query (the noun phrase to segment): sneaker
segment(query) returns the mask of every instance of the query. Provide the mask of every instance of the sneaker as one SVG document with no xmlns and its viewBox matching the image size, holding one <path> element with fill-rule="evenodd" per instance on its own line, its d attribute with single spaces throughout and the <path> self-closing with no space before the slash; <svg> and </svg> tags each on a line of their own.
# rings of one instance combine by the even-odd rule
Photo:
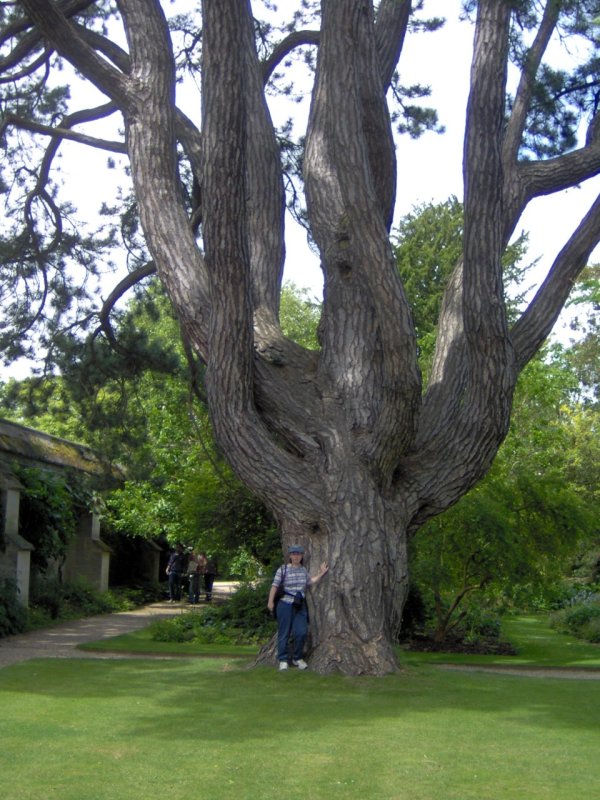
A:
<svg viewBox="0 0 600 800">
<path fill-rule="evenodd" d="M 301 670 L 304 670 L 308 668 L 308 664 L 302 659 L 297 659 L 299 660 L 293 660 L 292 662 L 294 666 Z"/>
<path fill-rule="evenodd" d="M 284 671 L 288 669 L 288 662 L 286 661 L 280 661 L 279 664 L 279 671 Z"/>
</svg>

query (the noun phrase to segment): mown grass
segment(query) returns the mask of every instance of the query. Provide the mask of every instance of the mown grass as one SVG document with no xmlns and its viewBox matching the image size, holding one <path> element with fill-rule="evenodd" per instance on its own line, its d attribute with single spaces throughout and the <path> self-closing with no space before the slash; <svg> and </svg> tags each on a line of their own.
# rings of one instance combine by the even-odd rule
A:
<svg viewBox="0 0 600 800">
<path fill-rule="evenodd" d="M 332 797 L 357 800 L 577 800 L 600 796 L 600 682 L 519 677 L 502 674 L 447 672 L 410 655 L 401 673 L 381 679 L 325 676 L 294 670 L 282 674 L 271 668 L 247 669 L 248 662 L 237 658 L 207 658 L 99 660 L 37 660 L 0 670 L 0 774 L 10 800 L 190 800 L 306 800 L 328 800 Z M 542 640 L 546 628 L 524 620 L 515 624 L 521 636 L 532 635 L 519 658 L 547 657 Z"/>
<path fill-rule="evenodd" d="M 144 629 L 91 643 L 78 644 L 79 649 L 109 653 L 128 653 L 142 655 L 184 656 L 214 656 L 250 658 L 257 653 L 257 647 L 253 645 L 217 644 L 203 644 L 196 642 L 163 642 L 153 640 L 150 627 Z"/>
<path fill-rule="evenodd" d="M 444 663 L 498 666 L 543 667 L 590 669 L 600 669 L 600 645 L 589 644 L 566 634 L 558 633 L 550 627 L 545 616 L 509 616 L 503 622 L 503 638 L 511 642 L 517 650 L 517 655 L 511 656 L 483 655 L 469 655 L 457 653 L 433 653 L 411 652 L 399 647 L 399 661 L 405 665 L 425 663 Z M 153 641 L 150 627 L 141 630 L 100 641 L 79 645 L 83 650 L 146 655 L 217 656 L 251 658 L 258 650 L 252 645 L 201 644 L 196 642 L 161 642 Z"/>
<path fill-rule="evenodd" d="M 502 636 L 516 648 L 518 654 L 511 656 L 451 654 L 447 653 L 422 653 L 402 651 L 401 658 L 405 663 L 443 663 L 541 668 L 559 668 L 600 669 L 600 645 L 590 644 L 567 634 L 559 633 L 551 628 L 546 617 L 521 615 L 506 617 L 503 623 Z"/>
</svg>

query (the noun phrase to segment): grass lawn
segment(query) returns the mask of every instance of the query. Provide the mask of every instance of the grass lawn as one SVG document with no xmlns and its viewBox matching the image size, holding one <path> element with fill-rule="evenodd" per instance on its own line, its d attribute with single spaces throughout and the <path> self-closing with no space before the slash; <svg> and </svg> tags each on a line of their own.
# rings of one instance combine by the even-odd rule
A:
<svg viewBox="0 0 600 800">
<path fill-rule="evenodd" d="M 253 645 L 203 644 L 192 642 L 165 642 L 153 641 L 149 627 L 140 630 L 99 641 L 77 646 L 83 650 L 110 653 L 130 653 L 142 655 L 152 655 L 203 656 L 219 656 L 235 658 L 251 658 L 256 655 L 258 648 Z"/>
<path fill-rule="evenodd" d="M 589 800 L 600 796 L 600 682 L 519 677 L 499 674 L 447 672 L 411 654 L 402 673 L 381 679 L 326 677 L 295 670 L 280 674 L 273 668 L 248 669 L 245 660 L 221 657 L 204 658 L 103 660 L 52 659 L 32 661 L 0 670 L 0 773 L 5 796 L 14 800 L 278 800 L 356 799 L 367 800 Z M 530 653 L 518 657 L 534 659 L 544 625 L 515 620 L 523 636 L 533 631 Z"/>
<path fill-rule="evenodd" d="M 516 656 L 477 656 L 460 654 L 403 652 L 401 656 L 402 661 L 410 664 L 425 663 L 481 664 L 491 666 L 506 666 L 540 668 L 551 668 L 600 669 L 600 645 L 593 645 L 565 634 L 560 634 L 551 628 L 544 616 L 508 616 L 503 622 L 503 638 L 513 644 L 517 651 Z"/>
</svg>

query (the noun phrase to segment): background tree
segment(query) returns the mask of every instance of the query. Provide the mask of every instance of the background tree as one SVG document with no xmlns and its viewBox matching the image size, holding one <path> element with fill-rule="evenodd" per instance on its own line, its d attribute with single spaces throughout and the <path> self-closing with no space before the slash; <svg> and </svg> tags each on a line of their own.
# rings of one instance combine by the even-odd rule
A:
<svg viewBox="0 0 600 800">
<path fill-rule="evenodd" d="M 599 67 L 593 53 L 595 1 L 548 0 L 545 4 L 481 0 L 475 4 L 475 33 L 464 150 L 464 225 L 460 257 L 445 290 L 438 321 L 436 348 L 426 388 L 422 386 L 410 307 L 397 272 L 389 237 L 397 179 L 393 127 L 386 97 L 398 87 L 393 75 L 418 2 L 333 0 L 286 5 L 290 17 L 278 28 L 257 22 L 246 0 L 203 0 L 201 12 L 189 27 L 191 50 L 176 50 L 159 0 L 120 0 L 119 5 L 24 0 L 4 13 L 5 80 L 15 87 L 4 129 L 16 157 L 15 135 L 26 130 L 51 136 L 51 151 L 66 137 L 85 143 L 86 135 L 73 124 L 114 113 L 122 116 L 124 135 L 111 142 L 92 141 L 129 157 L 135 203 L 148 251 L 174 307 L 189 348 L 206 364 L 206 395 L 217 442 L 238 477 L 273 512 L 285 544 L 297 539 L 306 545 L 309 561 L 329 560 L 332 569 L 313 610 L 311 665 L 317 670 L 380 674 L 397 668 L 391 643 L 397 638 L 408 585 L 407 542 L 423 523 L 450 507 L 486 474 L 508 429 L 513 391 L 518 375 L 543 342 L 600 236 L 600 200 L 596 200 L 574 231 L 565 231 L 565 243 L 531 305 L 510 328 L 503 296 L 502 255 L 529 201 L 586 181 L 600 172 L 600 126 L 595 101 Z M 285 338 L 278 322 L 283 263 L 285 198 L 281 151 L 265 97 L 265 84 L 296 63 L 291 55 L 299 46 L 317 49 L 311 107 L 300 157 L 307 206 L 301 212 L 321 259 L 325 296 L 319 328 L 320 351 L 308 350 Z M 49 263 L 61 275 L 60 234 L 64 212 L 47 184 L 50 150 L 23 204 L 26 223 L 20 249 L 26 279 Z M 64 60 L 103 94 L 102 105 L 73 114 L 65 91 L 48 114 L 48 75 Z M 199 128 L 176 107 L 177 63 L 197 72 L 201 81 L 202 120 Z M 544 59 L 551 40 L 582 43 L 581 57 L 571 71 L 554 69 Z M 103 16 L 123 29 L 126 51 L 108 38 Z M 507 85 L 509 59 L 519 72 L 513 94 Z M 65 275 L 63 292 L 73 289 Z"/>
<path fill-rule="evenodd" d="M 411 307 L 416 336 L 420 368 L 426 376 L 431 367 L 437 336 L 437 325 L 445 289 L 462 251 L 464 207 L 455 196 L 442 203 L 426 203 L 416 207 L 402 219 L 392 233 L 394 256 Z M 527 235 L 521 234 L 514 242 L 507 246 L 502 258 L 505 301 L 509 320 L 515 322 L 524 303 L 524 293 L 521 287 L 532 265 L 522 264 L 527 250 Z"/>
<path fill-rule="evenodd" d="M 115 534 L 122 536 L 165 540 L 173 545 L 179 541 L 205 549 L 217 558 L 221 576 L 254 578 L 280 558 L 280 545 L 274 522 L 266 507 L 238 481 L 215 445 L 206 407 L 193 385 L 194 371 L 186 368 L 186 359 L 175 317 L 160 284 L 154 281 L 142 296 L 133 299 L 112 325 L 120 343 L 128 341 L 128 349 L 115 353 L 103 340 L 83 342 L 79 359 L 61 376 L 34 377 L 0 386 L 0 413 L 24 424 L 93 446 L 98 453 L 122 465 L 128 478 L 123 487 L 108 494 L 103 519 L 104 535 Z M 282 291 L 281 327 L 290 338 L 315 348 L 319 306 L 305 291 L 286 285 Z M 141 358 L 143 351 L 152 357 Z"/>
<path fill-rule="evenodd" d="M 579 553 L 594 546 L 600 524 L 600 518 L 591 488 L 598 471 L 583 457 L 593 472 L 588 476 L 580 461 L 581 438 L 576 421 L 584 411 L 572 395 L 578 378 L 563 354 L 546 362 L 538 357 L 523 371 L 516 394 L 511 429 L 489 474 L 449 511 L 425 524 L 412 541 L 412 578 L 431 614 L 433 638 L 439 642 L 460 631 L 464 619 L 473 608 L 536 607 L 550 603 L 562 590 Z M 593 437 L 587 447 L 597 449 L 597 437 Z"/>
<path fill-rule="evenodd" d="M 500 449 L 495 464 L 484 480 L 446 513 L 427 522 L 411 542 L 411 576 L 431 616 L 433 637 L 439 642 L 463 634 L 475 610 L 489 604 L 494 608 L 517 604 L 522 608 L 555 596 L 566 577 L 580 546 L 593 547 L 598 528 L 597 503 L 590 488 L 597 484 L 597 472 L 586 452 L 595 449 L 598 438 L 592 434 L 584 442 L 578 428 L 583 415 L 590 433 L 594 427 L 588 405 L 594 390 L 586 364 L 590 343 L 589 328 L 594 318 L 596 286 L 593 269 L 585 269 L 576 285 L 572 301 L 580 311 L 572 324 L 583 337 L 568 348 L 557 344 L 534 359 L 521 374 L 514 403 L 510 433 Z M 453 197 L 447 203 L 422 205 L 399 222 L 394 252 L 413 312 L 422 369 L 428 370 L 433 352 L 436 326 L 444 290 L 461 247 L 463 206 Z M 531 265 L 525 264 L 526 236 L 521 236 L 503 255 L 508 319 L 517 319 L 525 298 L 522 289 Z"/>
</svg>

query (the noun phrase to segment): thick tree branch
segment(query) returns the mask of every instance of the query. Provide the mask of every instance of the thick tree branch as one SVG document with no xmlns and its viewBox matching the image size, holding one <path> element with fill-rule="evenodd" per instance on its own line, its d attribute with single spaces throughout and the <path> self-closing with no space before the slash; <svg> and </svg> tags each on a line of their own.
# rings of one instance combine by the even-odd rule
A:
<svg viewBox="0 0 600 800">
<path fill-rule="evenodd" d="M 382 82 L 384 91 L 388 89 L 400 57 L 407 30 L 411 12 L 411 0 L 381 0 L 376 17 L 376 36 Z"/>
<path fill-rule="evenodd" d="M 516 165 L 534 88 L 535 78 L 559 18 L 561 4 L 555 0 L 547 0 L 541 23 L 533 43 L 528 51 L 524 67 L 522 71 L 512 110 L 504 138 L 503 153 L 503 159 L 505 171 L 512 171 Z"/>
<path fill-rule="evenodd" d="M 120 352 L 126 352 L 120 346 L 114 334 L 110 320 L 110 316 L 116 304 L 123 296 L 127 292 L 134 286 L 144 279 L 156 273 L 156 265 L 151 261 L 141 267 L 130 273 L 117 284 L 103 303 L 98 315 L 100 323 L 100 328 L 104 333 L 111 346 L 116 350 Z"/>
<path fill-rule="evenodd" d="M 127 152 L 125 143 L 97 138 L 71 129 L 68 125 L 73 125 L 101 118 L 116 110 L 113 104 L 108 104 L 112 110 L 101 114 L 96 113 L 100 109 L 91 109 L 78 112 L 64 119 L 60 126 L 49 126 L 12 114 L 7 115 L 0 126 L 0 138 L 5 129 L 11 126 L 52 137 L 61 140 L 69 140 L 110 152 L 121 153 Z"/>
<path fill-rule="evenodd" d="M 380 168 L 394 157 L 393 150 L 387 151 L 377 170 L 372 167 L 391 138 L 390 123 L 382 106 L 384 97 L 372 19 L 355 0 L 339 0 L 323 3 L 323 22 L 304 163 L 308 210 L 313 234 L 319 246 L 325 271 L 325 297 L 321 330 L 322 353 L 321 362 L 322 376 L 331 383 L 347 414 L 347 424 L 357 454 L 372 466 L 377 481 L 389 481 L 395 461 L 414 436 L 414 411 L 420 392 L 415 360 L 416 353 L 410 314 L 398 277 L 389 244 L 387 225 L 390 197 L 386 195 L 387 180 L 378 181 Z M 379 266 L 375 273 L 369 266 L 376 262 Z"/>
<path fill-rule="evenodd" d="M 263 80 L 256 50 L 252 18 L 248 13 L 243 31 L 244 80 L 246 171 L 245 181 L 246 191 L 247 234 L 249 248 L 253 310 L 258 330 L 265 334 L 268 327 L 277 334 L 280 293 L 285 254 L 284 235 L 285 193 L 281 171 L 281 155 L 264 93 Z"/>
<path fill-rule="evenodd" d="M 527 202 L 533 198 L 550 194 L 576 186 L 600 173 L 600 138 L 584 147 L 552 159 L 535 163 L 524 162 L 519 169 L 519 182 L 523 186 Z"/>
<path fill-rule="evenodd" d="M 214 426 L 236 472 L 260 497 L 266 498 L 277 508 L 296 506 L 300 513 L 313 520 L 321 504 L 320 489 L 308 466 L 278 445 L 258 415 L 254 401 L 254 356 L 252 306 L 251 247 L 248 241 L 249 231 L 255 232 L 248 218 L 247 198 L 255 188 L 248 182 L 256 177 L 245 169 L 249 145 L 246 139 L 247 126 L 258 123 L 249 119 L 255 111 L 252 95 L 248 98 L 248 25 L 252 23 L 248 4 L 241 9 L 238 0 L 203 0 L 203 108 L 205 220 L 203 228 L 206 259 L 211 281 L 211 346 L 207 362 L 206 385 Z M 303 492 L 292 497 L 291 486 L 303 487 Z"/>
<path fill-rule="evenodd" d="M 194 123 L 180 110 L 176 108 L 176 122 L 177 136 L 190 162 L 194 174 L 199 181 L 201 172 L 202 146 L 201 135 Z M 126 75 L 130 73 L 130 65 L 129 54 L 113 42 L 98 34 L 85 28 L 78 26 L 79 31 L 83 39 L 92 47 L 102 53 L 108 58 Z"/>
<path fill-rule="evenodd" d="M 282 41 L 275 47 L 270 55 L 262 64 L 262 81 L 266 85 L 282 60 L 296 48 L 307 45 L 318 45 L 320 38 L 320 31 L 314 31 L 307 30 L 293 32 Z"/>
<path fill-rule="evenodd" d="M 590 255 L 600 241 L 600 195 L 568 242 L 558 255 L 546 279 L 543 283 L 526 311 L 514 326 L 511 335 L 520 370 L 532 358 L 549 334 L 559 315 L 573 287 L 575 280 L 588 263 Z"/>
<path fill-rule="evenodd" d="M 209 300 L 205 267 L 186 214 L 177 170 L 176 153 L 175 69 L 168 27 L 159 3 L 142 0 L 122 0 L 120 6 L 130 49 L 129 94 L 132 100 L 125 112 L 128 147 L 141 221 L 154 262 L 179 316 L 182 326 L 202 357 L 206 357 L 207 349 Z"/>
<path fill-rule="evenodd" d="M 439 334 L 428 388 L 420 421 L 416 455 L 402 461 L 398 470 L 403 480 L 414 486 L 422 506 L 415 518 L 415 525 L 450 506 L 486 472 L 507 430 L 515 375 L 513 354 L 506 323 L 501 274 L 501 256 L 504 249 L 502 215 L 502 161 L 501 152 L 510 6 L 500 0 L 483 0 L 478 5 L 465 138 L 464 172 L 465 192 L 464 255 L 446 288 L 438 325 Z M 474 438 L 478 441 L 477 453 L 468 444 Z"/>
<path fill-rule="evenodd" d="M 69 60 L 71 64 L 89 79 L 101 91 L 117 103 L 123 110 L 131 100 L 128 90 L 128 85 L 122 73 L 96 54 L 94 50 L 83 40 L 75 26 L 71 24 L 60 8 L 48 0 L 22 0 L 22 4 L 30 18 L 44 37 L 51 42 L 57 51 Z"/>
</svg>

